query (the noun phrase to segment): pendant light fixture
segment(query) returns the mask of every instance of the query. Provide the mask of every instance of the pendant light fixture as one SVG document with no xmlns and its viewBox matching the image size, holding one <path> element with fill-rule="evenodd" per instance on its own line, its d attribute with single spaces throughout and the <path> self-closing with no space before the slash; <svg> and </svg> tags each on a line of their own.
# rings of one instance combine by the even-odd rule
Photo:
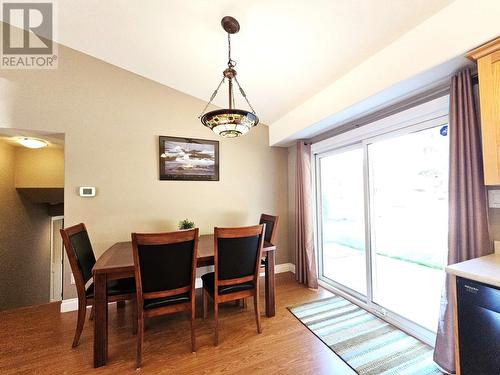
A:
<svg viewBox="0 0 500 375">
<path fill-rule="evenodd" d="M 223 137 L 230 138 L 238 137 L 247 133 L 250 129 L 258 124 L 259 120 L 243 89 L 236 78 L 237 73 L 235 69 L 236 63 L 231 57 L 231 34 L 237 33 L 241 27 L 235 18 L 226 15 L 221 21 L 221 25 L 228 35 L 228 60 L 227 67 L 223 72 L 223 77 L 218 86 L 200 115 L 201 122 L 215 133 Z M 205 113 L 206 110 L 216 96 L 219 89 L 226 79 L 228 80 L 228 85 L 229 107 L 225 109 L 216 110 Z M 241 94 L 246 101 L 252 112 L 246 110 L 234 108 L 235 104 L 233 89 L 233 80 L 236 84 Z"/>
</svg>

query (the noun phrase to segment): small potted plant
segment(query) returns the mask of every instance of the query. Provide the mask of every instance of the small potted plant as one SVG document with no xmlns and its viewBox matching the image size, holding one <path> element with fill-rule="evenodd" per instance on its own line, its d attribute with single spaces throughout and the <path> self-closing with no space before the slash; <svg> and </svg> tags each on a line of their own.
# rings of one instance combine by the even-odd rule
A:
<svg viewBox="0 0 500 375">
<path fill-rule="evenodd" d="M 191 229 L 195 227 L 195 223 L 194 222 L 189 220 L 190 219 L 186 219 L 179 221 L 178 228 L 179 226 L 179 230 L 186 230 Z"/>
</svg>

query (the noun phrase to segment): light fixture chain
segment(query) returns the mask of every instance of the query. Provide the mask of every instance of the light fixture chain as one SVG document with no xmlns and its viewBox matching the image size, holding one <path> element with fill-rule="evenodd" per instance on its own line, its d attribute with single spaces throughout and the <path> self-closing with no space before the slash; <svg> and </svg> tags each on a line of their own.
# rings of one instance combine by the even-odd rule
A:
<svg viewBox="0 0 500 375">
<path fill-rule="evenodd" d="M 238 86 L 240 92 L 242 96 L 243 96 L 247 103 L 250 108 L 254 114 L 256 113 L 253 107 L 249 101 L 244 90 L 243 89 L 240 84 L 236 77 L 234 77 L 234 79 Z"/>
<path fill-rule="evenodd" d="M 225 77 L 224 76 L 215 90 L 201 113 L 198 117 L 199 118 L 201 118 L 203 114 L 204 114 L 208 107 L 212 102 L 216 96 L 218 92 L 218 91 L 225 79 Z"/>
<path fill-rule="evenodd" d="M 231 58 L 231 37 L 230 39 L 231 34 L 229 32 L 228 34 L 228 62 L 227 64 L 229 68 L 233 68 L 236 66 L 236 62 Z"/>
</svg>

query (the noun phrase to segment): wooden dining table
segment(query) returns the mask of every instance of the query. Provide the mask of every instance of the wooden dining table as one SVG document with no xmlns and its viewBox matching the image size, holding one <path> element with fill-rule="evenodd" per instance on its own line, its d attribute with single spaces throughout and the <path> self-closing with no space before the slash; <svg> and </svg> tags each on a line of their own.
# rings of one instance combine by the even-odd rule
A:
<svg viewBox="0 0 500 375">
<path fill-rule="evenodd" d="M 106 364 L 108 351 L 108 315 L 107 282 L 111 280 L 134 277 L 134 266 L 131 242 L 118 242 L 105 251 L 96 262 L 93 268 L 94 290 L 94 367 L 99 367 Z M 275 313 L 275 258 L 276 246 L 270 243 L 264 242 L 262 257 L 265 261 L 265 309 L 267 317 L 273 317 Z M 214 264 L 214 238 L 213 234 L 208 234 L 199 236 L 198 249 L 197 266 L 202 267 L 209 266 Z"/>
</svg>

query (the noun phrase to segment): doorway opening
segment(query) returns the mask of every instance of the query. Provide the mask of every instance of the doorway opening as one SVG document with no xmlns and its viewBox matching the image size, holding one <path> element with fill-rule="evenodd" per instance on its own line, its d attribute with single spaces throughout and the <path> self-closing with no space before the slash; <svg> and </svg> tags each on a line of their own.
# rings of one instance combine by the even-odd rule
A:
<svg viewBox="0 0 500 375">
<path fill-rule="evenodd" d="M 0 128 L 0 228 L 0 286 L 0 310 L 5 310 L 47 303 L 61 300 L 63 291 L 63 250 L 58 229 L 62 227 L 64 215 L 64 134 L 9 128 Z"/>
</svg>

